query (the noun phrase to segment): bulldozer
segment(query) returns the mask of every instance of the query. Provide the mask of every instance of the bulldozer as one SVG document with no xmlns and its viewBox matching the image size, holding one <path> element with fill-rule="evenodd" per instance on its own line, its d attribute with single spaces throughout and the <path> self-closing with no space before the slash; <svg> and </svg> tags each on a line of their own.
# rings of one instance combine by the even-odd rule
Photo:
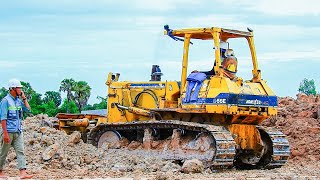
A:
<svg viewBox="0 0 320 180">
<path fill-rule="evenodd" d="M 189 159 L 199 159 L 207 166 L 214 168 L 235 168 L 246 169 L 273 168 L 280 167 L 286 163 L 290 155 L 290 147 L 286 136 L 281 132 L 273 128 L 262 127 L 258 125 L 266 119 L 277 115 L 277 97 L 267 84 L 261 77 L 261 71 L 258 66 L 252 30 L 242 31 L 216 27 L 179 29 L 170 29 L 167 24 L 164 28 L 164 34 L 177 41 L 183 42 L 183 50 L 181 70 L 181 81 L 161 81 L 162 74 L 159 66 L 153 66 L 150 81 L 139 82 L 119 81 L 120 73 L 109 73 L 106 83 L 108 87 L 108 107 L 106 116 L 70 115 L 63 114 L 57 115 L 59 122 L 58 128 L 70 133 L 76 130 L 80 131 L 86 136 L 85 140 L 100 148 L 105 146 L 119 150 L 128 149 L 139 154 L 158 157 L 182 162 Z M 188 74 L 188 60 L 189 50 L 192 40 L 212 41 L 212 53 L 215 57 L 211 60 L 213 68 L 209 72 L 193 71 Z M 246 39 L 250 49 L 252 64 L 252 79 L 244 80 L 237 76 L 238 61 L 229 45 L 229 39 Z"/>
</svg>

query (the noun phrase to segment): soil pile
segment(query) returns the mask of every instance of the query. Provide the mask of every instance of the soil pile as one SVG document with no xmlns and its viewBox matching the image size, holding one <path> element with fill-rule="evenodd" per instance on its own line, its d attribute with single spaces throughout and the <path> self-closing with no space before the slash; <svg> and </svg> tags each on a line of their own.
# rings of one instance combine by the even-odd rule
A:
<svg viewBox="0 0 320 180">
<path fill-rule="evenodd" d="M 171 166 L 171 162 L 151 157 L 149 158 L 144 158 L 133 155 L 128 151 L 119 152 L 111 149 L 103 148 L 98 149 L 94 146 L 83 142 L 79 132 L 75 132 L 70 135 L 68 135 L 64 132 L 49 126 L 54 119 L 54 118 L 41 114 L 34 117 L 27 118 L 24 122 L 24 127 L 25 150 L 29 169 L 36 172 L 40 172 L 44 170 L 52 171 L 65 170 L 65 173 L 60 174 L 55 174 L 54 177 L 69 178 L 78 178 L 86 176 L 107 177 L 110 175 L 120 175 L 124 172 L 129 172 L 138 171 L 142 173 L 148 173 L 158 171 L 165 171 L 166 166 L 170 166 L 171 170 L 175 168 L 177 172 L 181 166 L 175 164 Z M 8 156 L 9 168 L 15 168 L 17 163 L 15 153 L 12 148 Z M 73 171 L 78 171 L 75 175 Z M 47 174 L 41 174 L 45 176 Z"/>
<path fill-rule="evenodd" d="M 296 100 L 290 97 L 278 98 L 278 116 L 269 119 L 262 123 L 262 125 L 275 127 L 281 131 L 288 136 L 289 141 L 291 148 L 291 160 L 297 163 L 305 163 L 316 162 L 320 160 L 320 96 L 314 96 L 312 95 L 308 96 L 304 94 L 298 94 Z"/>
</svg>

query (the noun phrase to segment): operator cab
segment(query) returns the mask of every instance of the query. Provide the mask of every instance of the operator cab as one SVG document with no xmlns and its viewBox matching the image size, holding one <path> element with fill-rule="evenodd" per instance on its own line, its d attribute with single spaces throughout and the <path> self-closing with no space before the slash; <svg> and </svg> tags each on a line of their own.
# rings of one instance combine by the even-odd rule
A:
<svg viewBox="0 0 320 180">
<path fill-rule="evenodd" d="M 182 64 L 181 87 L 181 94 L 186 85 L 188 73 L 188 68 L 189 48 L 190 44 L 194 44 L 190 41 L 194 39 L 203 40 L 209 40 L 213 41 L 214 58 L 212 63 L 214 67 L 209 71 L 202 71 L 207 76 L 206 78 L 213 76 L 227 77 L 234 81 L 239 81 L 239 84 L 242 84 L 242 79 L 236 77 L 237 70 L 238 66 L 238 62 L 233 49 L 230 49 L 228 41 L 229 39 L 242 38 L 247 40 L 250 49 L 253 67 L 252 73 L 253 77 L 250 81 L 253 82 L 261 82 L 261 76 L 257 61 L 256 56 L 253 39 L 253 34 L 252 30 L 248 29 L 248 31 L 241 31 L 222 28 L 215 27 L 203 28 L 195 28 L 174 30 L 170 29 L 166 24 L 164 33 L 176 41 L 183 41 L 184 43 L 183 59 Z M 192 71 L 195 72 L 200 72 L 198 71 Z"/>
</svg>

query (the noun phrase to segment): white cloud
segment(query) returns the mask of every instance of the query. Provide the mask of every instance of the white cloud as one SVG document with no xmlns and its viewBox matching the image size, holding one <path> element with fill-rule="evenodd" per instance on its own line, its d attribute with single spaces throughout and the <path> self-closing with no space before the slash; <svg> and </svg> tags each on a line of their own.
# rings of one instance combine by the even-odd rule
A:
<svg viewBox="0 0 320 180">
<path fill-rule="evenodd" d="M 30 65 L 34 65 L 38 64 L 36 62 L 28 61 L 23 61 L 7 60 L 0 60 L 0 66 L 3 70 L 3 71 L 7 69 L 8 68 L 13 68 L 22 67 Z"/>
<path fill-rule="evenodd" d="M 145 27 L 143 28 L 150 29 L 151 27 L 155 28 L 153 27 L 159 27 L 159 25 L 164 25 L 166 22 L 166 18 L 161 16 L 141 16 L 141 17 L 130 19 L 132 23 L 140 27 Z"/>
<path fill-rule="evenodd" d="M 0 36 L 7 36 L 13 33 L 20 33 L 23 31 L 26 33 L 34 33 L 36 32 L 35 36 L 46 35 L 46 36 L 53 35 L 60 33 L 61 35 L 61 30 L 66 33 L 72 31 L 72 35 L 78 32 L 81 32 L 89 35 L 96 32 L 99 33 L 101 32 L 106 33 L 115 33 L 120 32 L 125 34 L 131 31 L 141 31 L 151 33 L 161 29 L 166 22 L 168 18 L 166 16 L 150 15 L 142 15 L 128 16 L 130 17 L 124 15 L 114 16 L 107 14 L 91 14 L 87 15 L 79 14 L 65 14 L 39 14 L 27 16 L 28 21 L 31 21 L 31 25 L 25 21 L 18 23 L 13 24 L 10 22 L 1 22 L 0 27 L 4 29 L 0 34 Z"/>
<path fill-rule="evenodd" d="M 185 7 L 189 9 L 193 8 L 197 5 L 211 5 L 214 9 L 214 5 L 224 4 L 228 7 L 236 7 L 266 14 L 273 15 L 299 16 L 308 15 L 313 15 L 318 16 L 320 13 L 320 8 L 318 8 L 320 4 L 319 0 L 306 0 L 302 1 L 282 0 L 244 0 L 240 1 L 236 0 L 200 0 L 196 1 L 192 0 L 124 0 L 120 1 L 104 0 L 98 0 L 94 1 L 94 3 L 90 0 L 59 0 L 51 1 L 35 0 L 31 0 L 27 2 L 9 3 L 4 3 L 3 7 L 15 7 L 22 7 L 37 8 L 41 9 L 62 11 L 75 12 L 79 12 L 85 10 L 92 9 L 99 10 L 103 10 L 107 8 L 115 8 L 130 7 L 143 10 L 164 11 L 169 11 Z"/>
<path fill-rule="evenodd" d="M 320 63 L 320 50 L 316 49 L 312 50 L 300 51 L 290 51 L 272 52 L 264 53 L 259 56 L 260 57 L 259 59 L 263 61 L 266 61 L 274 63 L 278 61 L 284 62 L 291 61 L 316 61 Z"/>
<path fill-rule="evenodd" d="M 316 0 L 300 0 L 296 1 L 288 0 L 267 0 L 263 1 L 261 0 L 256 3 L 252 3 L 252 5 L 250 9 L 254 11 L 259 11 L 266 14 L 277 15 L 295 16 L 299 16 L 310 15 L 317 16 L 320 14 L 320 10 L 319 5 L 320 7 L 320 1 Z"/>
<path fill-rule="evenodd" d="M 35 0 L 31 0 L 26 3 L 20 2 L 16 6 L 23 6 L 31 8 L 40 8 L 49 10 L 53 10 L 75 12 L 82 11 L 86 9 L 90 9 L 101 10 L 108 8 L 112 8 L 114 7 L 119 9 L 126 8 L 130 7 L 132 9 L 136 8 L 137 9 L 146 10 L 161 11 L 159 12 L 173 10 L 179 7 L 189 7 L 196 4 L 200 3 L 200 1 L 188 0 L 124 0 L 120 1 L 106 0 L 95 0 L 93 3 L 92 0 L 59 0 L 51 1 Z"/>
<path fill-rule="evenodd" d="M 0 67 L 3 68 L 12 68 L 18 66 L 19 63 L 15 62 L 9 61 L 0 60 Z"/>
<path fill-rule="evenodd" d="M 289 37 L 287 36 L 297 37 L 300 35 L 308 36 L 309 35 L 314 35 L 314 32 L 320 32 L 320 26 L 310 27 L 306 27 L 296 24 L 279 24 L 281 25 L 273 24 L 266 24 L 268 23 L 263 24 L 249 23 L 247 17 L 239 15 L 233 14 L 226 15 L 218 14 L 209 14 L 204 16 L 197 16 L 190 18 L 186 22 L 184 17 L 179 17 L 175 18 L 175 22 L 181 26 L 190 27 L 220 27 L 240 30 L 247 31 L 247 26 L 254 30 L 255 33 L 263 34 L 267 37 L 274 36 L 279 37 Z"/>
<path fill-rule="evenodd" d="M 185 18 L 179 18 L 180 23 L 181 23 L 185 22 L 186 26 L 197 27 L 220 27 L 229 28 L 233 29 L 246 30 L 245 28 L 247 27 L 246 23 L 243 21 L 241 21 L 242 17 L 243 19 L 244 17 L 237 15 L 231 15 L 213 14 L 207 14 L 209 15 L 201 16 L 197 16 L 189 18 L 188 21 L 185 21 Z"/>
<path fill-rule="evenodd" d="M 155 10 L 160 11 L 164 11 L 173 10 L 177 8 L 179 6 L 187 6 L 194 5 L 200 3 L 200 2 L 192 0 L 135 0 L 134 3 L 136 8 L 143 9 Z"/>
<path fill-rule="evenodd" d="M 115 3 L 111 0 L 95 0 L 94 3 L 90 0 L 56 0 L 52 1 L 34 0 L 30 0 L 28 1 L 19 1 L 15 4 L 14 2 L 7 3 L 8 5 L 6 6 L 11 6 L 12 4 L 18 7 L 30 7 L 35 8 L 33 7 L 39 8 L 55 10 L 64 10 L 68 9 L 69 11 L 72 10 L 79 10 L 91 8 L 97 8 L 106 7 Z"/>
<path fill-rule="evenodd" d="M 223 3 L 233 7 L 237 6 L 248 10 L 257 12 L 269 15 L 278 16 L 303 16 L 308 15 L 315 16 L 319 16 L 320 12 L 320 1 L 316 0 L 305 0 L 301 1 L 301 0 L 296 1 L 288 0 L 254 0 L 256 1 L 250 0 L 244 0 L 240 1 L 236 0 L 227 0 L 229 1 L 221 0 L 216 0 L 222 3 Z"/>
</svg>

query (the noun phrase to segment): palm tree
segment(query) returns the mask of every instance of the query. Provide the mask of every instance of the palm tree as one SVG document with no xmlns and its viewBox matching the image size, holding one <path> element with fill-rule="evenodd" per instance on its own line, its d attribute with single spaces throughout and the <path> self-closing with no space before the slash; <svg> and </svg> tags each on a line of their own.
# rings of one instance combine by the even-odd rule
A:
<svg viewBox="0 0 320 180">
<path fill-rule="evenodd" d="M 88 84 L 87 82 L 83 81 L 78 81 L 80 82 L 76 82 L 72 90 L 74 93 L 74 99 L 79 111 L 80 113 L 82 109 L 85 105 L 86 105 L 91 94 L 91 88 Z"/>
<path fill-rule="evenodd" d="M 61 92 L 66 92 L 67 94 L 67 101 L 69 105 L 70 101 L 74 99 L 72 92 L 72 90 L 74 87 L 76 83 L 71 77 L 70 79 L 66 79 L 62 80 L 59 90 L 60 92 L 63 91 Z M 69 113 L 69 110 L 67 105 L 67 113 Z"/>
</svg>

